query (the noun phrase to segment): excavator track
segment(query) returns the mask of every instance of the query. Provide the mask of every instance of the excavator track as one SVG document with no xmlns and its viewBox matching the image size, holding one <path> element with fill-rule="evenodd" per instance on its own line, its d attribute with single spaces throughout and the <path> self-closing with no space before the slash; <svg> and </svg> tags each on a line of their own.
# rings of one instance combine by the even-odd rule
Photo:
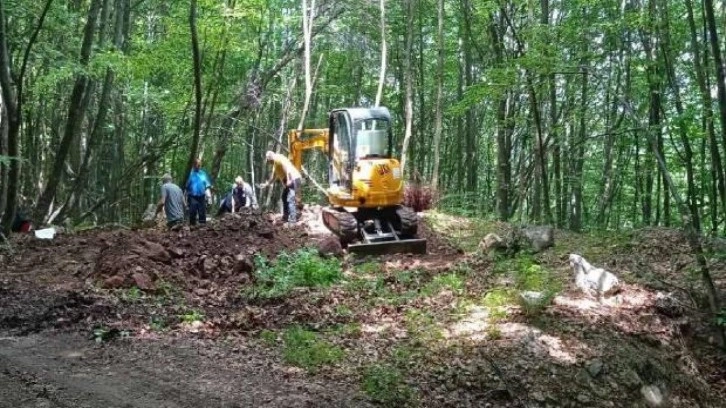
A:
<svg viewBox="0 0 726 408">
<path fill-rule="evenodd" d="M 330 208 L 324 208 L 322 213 L 324 225 L 340 239 L 342 245 L 345 246 L 359 239 L 358 222 L 353 214 L 341 209 Z"/>
<path fill-rule="evenodd" d="M 404 253 L 410 253 L 421 254 L 426 253 L 426 240 L 416 238 L 418 219 L 416 213 L 408 207 L 400 206 L 388 209 L 353 213 L 340 208 L 327 207 L 323 209 L 322 215 L 325 226 L 339 238 L 343 246 L 347 247 L 349 251 L 361 255 L 374 255 Z"/>
<path fill-rule="evenodd" d="M 416 213 L 411 208 L 403 206 L 398 206 L 396 209 L 396 214 L 399 220 L 400 224 L 400 233 L 405 237 L 412 237 L 416 236 L 418 228 L 418 218 Z"/>
</svg>

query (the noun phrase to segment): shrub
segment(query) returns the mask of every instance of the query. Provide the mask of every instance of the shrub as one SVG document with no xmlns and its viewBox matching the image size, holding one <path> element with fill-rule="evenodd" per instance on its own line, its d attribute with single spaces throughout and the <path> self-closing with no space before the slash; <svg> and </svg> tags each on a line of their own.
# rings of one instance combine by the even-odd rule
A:
<svg viewBox="0 0 726 408">
<path fill-rule="evenodd" d="M 405 187 L 404 194 L 404 205 L 413 209 L 414 211 L 419 212 L 427 210 L 432 208 L 435 200 L 436 195 L 432 188 L 426 186 L 422 186 L 418 184 L 410 184 Z"/>
<path fill-rule="evenodd" d="M 279 255 L 273 263 L 262 256 L 255 257 L 257 283 L 252 293 L 253 297 L 272 298 L 283 296 L 290 292 L 294 287 L 306 287 L 329 286 L 341 279 L 342 273 L 340 261 L 336 258 L 327 259 L 320 257 L 314 249 L 301 249 L 291 254 L 284 252 Z"/>
</svg>

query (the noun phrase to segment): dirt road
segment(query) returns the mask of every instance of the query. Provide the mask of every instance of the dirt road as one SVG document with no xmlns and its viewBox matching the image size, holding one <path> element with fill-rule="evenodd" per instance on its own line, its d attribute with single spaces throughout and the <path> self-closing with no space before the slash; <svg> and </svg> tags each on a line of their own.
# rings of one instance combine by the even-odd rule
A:
<svg viewBox="0 0 726 408">
<path fill-rule="evenodd" d="M 278 368 L 258 350 L 238 346 L 230 347 L 211 342 L 190 340 L 128 341 L 120 339 L 110 344 L 99 344 L 78 335 L 47 332 L 24 337 L 1 337 L 0 342 L 0 408 L 34 407 L 102 407 L 117 408 L 239 407 L 327 407 L 366 406 L 365 402 L 344 384 L 310 382 Z"/>
</svg>

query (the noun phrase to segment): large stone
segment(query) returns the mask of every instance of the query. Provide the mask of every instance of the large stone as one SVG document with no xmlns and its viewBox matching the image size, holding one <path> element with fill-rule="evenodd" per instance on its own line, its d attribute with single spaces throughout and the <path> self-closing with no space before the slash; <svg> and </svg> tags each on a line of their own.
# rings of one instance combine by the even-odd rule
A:
<svg viewBox="0 0 726 408">
<path fill-rule="evenodd" d="M 603 369 L 604 364 L 602 360 L 599 359 L 595 359 L 590 362 L 589 363 L 587 369 L 591 377 L 595 378 L 599 376 Z"/>
<path fill-rule="evenodd" d="M 336 237 L 328 237 L 318 244 L 318 251 L 321 256 L 328 257 L 338 257 L 343 255 L 343 249 L 339 239 Z"/>
<path fill-rule="evenodd" d="M 237 274 L 242 274 L 249 273 L 253 272 L 254 268 L 254 263 L 250 259 L 250 258 L 243 254 L 239 254 L 235 256 L 234 271 Z"/>
<path fill-rule="evenodd" d="M 620 287 L 620 281 L 615 275 L 608 271 L 601 268 L 596 268 L 588 262 L 582 256 L 575 254 L 569 255 L 569 262 L 574 272 L 574 277 L 576 285 L 587 294 L 600 296 L 613 294 L 619 291 Z"/>
<path fill-rule="evenodd" d="M 554 246 L 554 229 L 549 226 L 528 226 L 521 229 L 521 233 L 526 240 L 528 245 L 532 251 L 536 253 L 541 252 L 553 246 Z"/>
<path fill-rule="evenodd" d="M 139 255 L 158 262 L 167 264 L 171 262 L 171 257 L 169 253 L 163 245 L 150 241 L 144 240 L 132 249 L 132 253 L 133 252 Z"/>
<path fill-rule="evenodd" d="M 478 247 L 481 253 L 489 253 L 490 251 L 506 249 L 506 245 L 503 239 L 496 234 L 492 233 L 489 233 L 481 240 Z"/>
<path fill-rule="evenodd" d="M 153 281 L 147 273 L 141 272 L 137 272 L 132 275 L 132 279 L 133 279 L 136 286 L 140 289 L 144 291 L 153 291 L 157 289 Z"/>
<path fill-rule="evenodd" d="M 104 288 L 111 289 L 116 289 L 124 287 L 126 281 L 124 277 L 120 275 L 114 275 L 104 280 L 103 285 Z"/>
<path fill-rule="evenodd" d="M 679 317 L 684 315 L 686 311 L 685 307 L 681 301 L 672 293 L 667 293 L 657 292 L 654 305 L 657 312 L 668 317 L 675 318 Z"/>
<path fill-rule="evenodd" d="M 648 385 L 641 387 L 640 392 L 649 407 L 659 407 L 664 405 L 665 399 L 662 392 L 658 386 L 652 385 Z"/>
</svg>

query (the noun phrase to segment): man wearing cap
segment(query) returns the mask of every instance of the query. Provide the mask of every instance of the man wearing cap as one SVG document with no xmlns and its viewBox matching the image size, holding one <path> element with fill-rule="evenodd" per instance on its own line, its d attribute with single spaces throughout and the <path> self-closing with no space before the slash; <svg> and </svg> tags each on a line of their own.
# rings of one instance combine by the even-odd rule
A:
<svg viewBox="0 0 726 408">
<path fill-rule="evenodd" d="M 302 182 L 302 176 L 289 159 L 283 155 L 270 151 L 266 151 L 266 161 L 273 164 L 273 170 L 270 177 L 267 182 L 263 183 L 260 187 L 265 188 L 275 179 L 279 180 L 284 186 L 282 197 L 283 209 L 283 221 L 293 223 L 297 222 L 296 192 L 301 188 Z"/>
<path fill-rule="evenodd" d="M 184 196 L 182 191 L 177 185 L 172 182 L 172 176 L 169 174 L 165 174 L 162 179 L 161 193 L 161 197 L 157 205 L 156 212 L 157 216 L 163 207 L 165 213 L 168 227 L 173 229 L 182 225 L 184 221 L 184 213 L 185 209 Z"/>
<path fill-rule="evenodd" d="M 206 197 L 211 186 L 211 182 L 209 177 L 205 171 L 201 167 L 201 159 L 196 159 L 188 179 L 186 187 L 186 191 L 188 198 L 190 225 L 195 226 L 198 218 L 200 224 L 206 224 Z"/>
</svg>

